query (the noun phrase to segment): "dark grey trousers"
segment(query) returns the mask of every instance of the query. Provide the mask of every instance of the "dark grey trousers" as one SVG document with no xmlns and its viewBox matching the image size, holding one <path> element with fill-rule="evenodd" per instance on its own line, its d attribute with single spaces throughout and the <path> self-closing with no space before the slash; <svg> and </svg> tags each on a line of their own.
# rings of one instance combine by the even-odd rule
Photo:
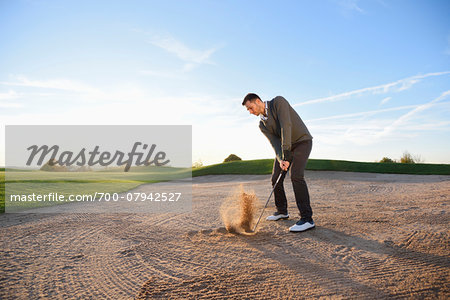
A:
<svg viewBox="0 0 450 300">
<path fill-rule="evenodd" d="M 300 212 L 301 219 L 311 220 L 313 215 L 310 203 L 310 199 L 307 185 L 304 179 L 304 172 L 308 158 L 312 148 L 312 141 L 310 140 L 293 144 L 291 151 L 293 158 L 289 170 L 295 196 L 297 206 Z M 274 191 L 275 200 L 275 204 L 279 213 L 287 214 L 287 200 L 283 184 L 286 173 L 281 178 Z M 275 158 L 272 175 L 272 185 L 273 187 L 281 171 L 279 161 Z"/>
</svg>

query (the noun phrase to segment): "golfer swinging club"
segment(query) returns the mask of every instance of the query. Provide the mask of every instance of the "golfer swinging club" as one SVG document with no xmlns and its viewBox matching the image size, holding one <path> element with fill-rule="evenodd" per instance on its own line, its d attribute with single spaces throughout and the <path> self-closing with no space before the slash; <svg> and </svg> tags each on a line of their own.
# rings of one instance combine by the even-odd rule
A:
<svg viewBox="0 0 450 300">
<path fill-rule="evenodd" d="M 253 93 L 249 93 L 245 97 L 242 103 L 252 115 L 260 116 L 261 120 L 259 124 L 259 128 L 268 139 L 275 151 L 276 155 L 273 168 L 271 181 L 273 187 L 282 170 L 286 171 L 289 169 L 297 206 L 300 212 L 301 219 L 295 224 L 288 229 L 294 232 L 304 231 L 316 227 L 312 218 L 312 212 L 307 184 L 304 179 L 304 172 L 308 158 L 312 148 L 312 137 L 307 128 L 297 113 L 290 105 L 285 98 L 278 96 L 269 101 L 262 101 L 259 96 Z M 282 219 L 288 219 L 289 215 L 287 209 L 287 200 L 283 184 L 284 178 L 287 172 L 284 172 L 274 190 L 275 203 L 277 210 L 273 215 L 267 217 L 266 220 L 275 221 Z"/>
</svg>

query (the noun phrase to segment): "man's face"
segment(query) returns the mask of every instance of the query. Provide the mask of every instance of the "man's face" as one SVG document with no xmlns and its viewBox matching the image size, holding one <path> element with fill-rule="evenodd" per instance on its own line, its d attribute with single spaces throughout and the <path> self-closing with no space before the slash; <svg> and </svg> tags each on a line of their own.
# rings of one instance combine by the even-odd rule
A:
<svg viewBox="0 0 450 300">
<path fill-rule="evenodd" d="M 264 108 L 261 101 L 258 99 L 257 99 L 253 101 L 247 101 L 245 104 L 245 106 L 249 112 L 249 113 L 254 115 L 257 116 L 263 113 L 264 112 Z"/>
</svg>

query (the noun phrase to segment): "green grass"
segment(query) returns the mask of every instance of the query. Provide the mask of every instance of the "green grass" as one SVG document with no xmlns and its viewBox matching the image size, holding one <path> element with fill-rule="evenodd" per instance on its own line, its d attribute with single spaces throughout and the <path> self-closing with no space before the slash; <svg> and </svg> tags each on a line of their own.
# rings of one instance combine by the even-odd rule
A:
<svg viewBox="0 0 450 300">
<path fill-rule="evenodd" d="M 306 169 L 309 170 L 336 171 L 358 172 L 375 173 L 405 174 L 426 175 L 450 175 L 450 164 L 412 164 L 390 163 L 379 163 L 361 162 L 334 160 L 309 159 Z M 192 171 L 192 176 L 228 174 L 271 174 L 273 163 L 273 159 L 260 159 L 262 160 L 238 161 L 218 164 L 197 168 Z"/>
<path fill-rule="evenodd" d="M 192 174 L 193 177 L 197 176 L 208 175 L 233 174 L 267 174 L 271 173 L 272 168 L 273 164 L 273 159 L 259 159 L 261 160 L 240 161 L 236 161 L 211 165 L 193 169 Z"/>
<path fill-rule="evenodd" d="M 312 159 L 308 161 L 307 170 L 318 170 L 341 171 L 354 172 L 377 173 L 400 174 L 427 175 L 450 175 L 450 164 L 413 164 L 393 163 L 359 162 L 335 160 L 318 160 Z"/>
</svg>

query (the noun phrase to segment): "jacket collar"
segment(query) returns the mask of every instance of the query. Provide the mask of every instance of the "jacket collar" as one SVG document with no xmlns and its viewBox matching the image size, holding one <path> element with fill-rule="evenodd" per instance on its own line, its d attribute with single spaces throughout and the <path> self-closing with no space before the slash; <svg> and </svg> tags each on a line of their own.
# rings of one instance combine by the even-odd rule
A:
<svg viewBox="0 0 450 300">
<path fill-rule="evenodd" d="M 265 115 L 267 116 L 264 116 L 264 114 L 261 114 L 259 115 L 262 121 L 267 121 L 268 117 L 268 101 L 264 101 L 265 107 Z"/>
</svg>

